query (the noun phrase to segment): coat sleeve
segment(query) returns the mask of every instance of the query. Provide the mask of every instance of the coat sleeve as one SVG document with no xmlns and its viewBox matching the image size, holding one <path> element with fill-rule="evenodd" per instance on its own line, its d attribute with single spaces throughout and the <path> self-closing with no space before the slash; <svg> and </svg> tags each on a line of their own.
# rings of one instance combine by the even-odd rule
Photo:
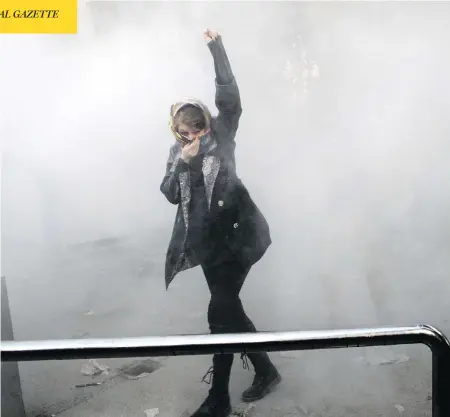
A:
<svg viewBox="0 0 450 417">
<path fill-rule="evenodd" d="M 166 172 L 161 184 L 160 189 L 170 203 L 174 204 L 178 204 L 181 199 L 180 187 L 178 174 L 188 169 L 188 165 L 180 158 L 175 159 L 176 151 L 175 147 L 172 147 L 169 156 L 166 167 Z"/>
<path fill-rule="evenodd" d="M 216 77 L 215 82 L 216 88 L 215 103 L 219 113 L 216 121 L 223 125 L 229 133 L 234 133 L 237 131 L 240 117 L 242 112 L 240 93 L 234 76 L 224 47 L 222 42 L 222 38 L 219 35 L 216 39 L 209 42 L 208 46 L 213 57 Z"/>
</svg>

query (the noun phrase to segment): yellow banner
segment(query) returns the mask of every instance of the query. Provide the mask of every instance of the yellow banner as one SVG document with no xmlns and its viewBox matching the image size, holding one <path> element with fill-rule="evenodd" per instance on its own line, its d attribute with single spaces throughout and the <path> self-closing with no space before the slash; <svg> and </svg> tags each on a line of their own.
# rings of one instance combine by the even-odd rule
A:
<svg viewBox="0 0 450 417">
<path fill-rule="evenodd" d="M 0 33 L 31 34 L 73 34 L 77 33 L 77 0 L 0 0 Z"/>
</svg>

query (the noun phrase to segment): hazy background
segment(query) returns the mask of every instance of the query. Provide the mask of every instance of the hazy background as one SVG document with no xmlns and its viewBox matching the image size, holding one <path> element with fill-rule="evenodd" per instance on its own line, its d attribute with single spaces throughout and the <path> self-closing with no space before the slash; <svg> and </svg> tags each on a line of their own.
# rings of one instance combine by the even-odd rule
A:
<svg viewBox="0 0 450 417">
<path fill-rule="evenodd" d="M 120 2 L 81 2 L 78 36 L 3 36 L 0 82 L 3 159 L 2 217 L 2 274 L 7 276 L 16 339 L 34 339 L 206 332 L 207 291 L 198 268 L 179 275 L 167 294 L 164 289 L 164 259 L 176 210 L 159 191 L 172 138 L 168 128 L 169 105 L 182 96 L 199 96 L 214 110 L 214 68 L 201 34 L 205 27 L 217 28 L 221 34 L 242 94 L 243 113 L 237 139 L 237 161 L 239 174 L 270 223 L 274 242 L 264 259 L 255 266 L 243 291 L 244 302 L 259 328 L 270 330 L 301 329 L 430 322 L 448 331 L 450 251 L 450 80 L 450 61 L 448 51 L 450 4 L 443 2 L 429 3 L 411 2 Z M 59 381 L 79 373 L 79 364 L 26 364 L 21 367 L 27 405 L 33 410 L 71 396 Z"/>
</svg>

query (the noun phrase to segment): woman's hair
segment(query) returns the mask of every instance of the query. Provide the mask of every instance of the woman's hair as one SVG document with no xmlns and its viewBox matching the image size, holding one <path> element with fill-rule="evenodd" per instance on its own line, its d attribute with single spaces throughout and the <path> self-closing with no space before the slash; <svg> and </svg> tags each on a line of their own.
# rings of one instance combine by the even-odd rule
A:
<svg viewBox="0 0 450 417">
<path fill-rule="evenodd" d="M 188 104 L 180 110 L 178 112 L 174 118 L 174 125 L 177 130 L 179 124 L 184 124 L 192 128 L 197 128 L 195 129 L 201 130 L 205 129 L 207 122 L 203 110 L 196 106 Z"/>
</svg>

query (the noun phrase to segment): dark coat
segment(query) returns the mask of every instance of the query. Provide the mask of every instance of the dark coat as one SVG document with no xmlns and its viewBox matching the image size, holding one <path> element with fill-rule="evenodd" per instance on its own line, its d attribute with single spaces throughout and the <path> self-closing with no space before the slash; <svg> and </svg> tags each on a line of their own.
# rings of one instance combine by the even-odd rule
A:
<svg viewBox="0 0 450 417">
<path fill-rule="evenodd" d="M 235 138 L 242 110 L 238 86 L 234 78 L 229 85 L 216 85 L 216 106 L 219 111 L 218 116 L 211 120 L 211 135 L 217 145 L 213 150 L 205 153 L 203 160 L 203 168 L 206 196 L 210 213 L 214 219 L 214 230 L 210 233 L 211 239 L 220 239 L 225 245 L 244 266 L 249 267 L 261 259 L 271 243 L 271 238 L 268 223 L 252 199 L 248 191 L 236 173 L 235 154 Z M 167 289 L 178 272 L 197 266 L 199 262 L 187 248 L 187 232 L 189 225 L 190 187 L 189 166 L 180 159 L 181 146 L 177 141 L 170 149 L 166 172 L 160 188 L 170 203 L 179 205 L 166 258 L 165 279 Z"/>
</svg>

